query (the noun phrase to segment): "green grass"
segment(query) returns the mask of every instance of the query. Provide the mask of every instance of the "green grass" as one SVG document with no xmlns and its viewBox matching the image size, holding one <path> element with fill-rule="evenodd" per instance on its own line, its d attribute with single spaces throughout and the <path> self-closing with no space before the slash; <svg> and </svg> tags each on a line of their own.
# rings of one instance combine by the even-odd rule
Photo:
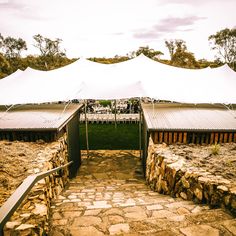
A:
<svg viewBox="0 0 236 236">
<path fill-rule="evenodd" d="M 88 133 L 89 145 L 89 149 L 94 150 L 102 149 L 115 150 L 135 150 L 139 149 L 139 124 L 118 124 L 116 129 L 114 124 L 88 124 Z M 86 149 L 85 124 L 80 124 L 80 136 L 81 150 Z"/>
</svg>

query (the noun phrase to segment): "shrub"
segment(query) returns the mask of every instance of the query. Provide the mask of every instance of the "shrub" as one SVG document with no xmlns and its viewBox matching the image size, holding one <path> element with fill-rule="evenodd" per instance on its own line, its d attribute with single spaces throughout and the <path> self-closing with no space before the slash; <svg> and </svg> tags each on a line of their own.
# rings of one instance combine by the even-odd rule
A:
<svg viewBox="0 0 236 236">
<path fill-rule="evenodd" d="M 212 144 L 211 153 L 214 155 L 218 155 L 220 150 L 220 145 L 216 143 L 213 145 Z"/>
</svg>

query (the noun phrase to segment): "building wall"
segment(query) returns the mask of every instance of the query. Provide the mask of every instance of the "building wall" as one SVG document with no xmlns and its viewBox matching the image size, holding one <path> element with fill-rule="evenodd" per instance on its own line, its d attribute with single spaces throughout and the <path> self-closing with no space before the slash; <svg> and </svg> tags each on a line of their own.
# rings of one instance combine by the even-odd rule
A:
<svg viewBox="0 0 236 236">
<path fill-rule="evenodd" d="M 70 172 L 70 178 L 76 176 L 78 169 L 81 164 L 81 153 L 79 139 L 79 115 L 75 115 L 66 126 L 68 137 L 67 136 L 68 148 L 69 160 L 74 162 L 72 164 L 69 168 Z"/>
<path fill-rule="evenodd" d="M 236 132 L 184 132 L 172 131 L 168 132 L 158 131 L 151 131 L 151 136 L 155 144 L 162 143 L 170 144 L 177 143 L 182 143 L 187 144 L 185 143 L 204 144 L 225 143 L 230 142 L 236 142 Z"/>
</svg>

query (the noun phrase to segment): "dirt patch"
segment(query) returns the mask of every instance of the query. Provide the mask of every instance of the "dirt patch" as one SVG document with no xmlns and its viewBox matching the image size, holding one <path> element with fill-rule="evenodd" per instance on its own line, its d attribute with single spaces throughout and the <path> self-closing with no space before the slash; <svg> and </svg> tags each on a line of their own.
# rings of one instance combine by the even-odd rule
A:
<svg viewBox="0 0 236 236">
<path fill-rule="evenodd" d="M 169 145 L 170 150 L 172 150 L 174 154 L 178 155 L 183 157 L 195 167 L 200 167 L 205 170 L 215 175 L 220 175 L 227 179 L 232 180 L 236 180 L 236 143 L 226 143 L 228 144 L 208 145 L 195 145 L 191 144 L 187 145 Z"/>
<path fill-rule="evenodd" d="M 36 160 L 39 153 L 44 150 L 47 144 L 41 141 L 37 142 L 24 142 L 16 141 L 12 142 L 6 141 L 0 141 L 0 207 L 22 182 L 25 178 L 36 171 L 37 171 L 38 163 Z"/>
</svg>

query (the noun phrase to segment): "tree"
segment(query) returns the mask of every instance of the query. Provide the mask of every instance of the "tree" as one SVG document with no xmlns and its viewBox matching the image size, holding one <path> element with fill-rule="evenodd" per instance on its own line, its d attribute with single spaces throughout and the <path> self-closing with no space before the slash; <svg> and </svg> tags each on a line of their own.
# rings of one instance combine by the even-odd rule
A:
<svg viewBox="0 0 236 236">
<path fill-rule="evenodd" d="M 165 41 L 166 46 L 168 49 L 171 57 L 170 64 L 175 66 L 187 68 L 198 68 L 199 66 L 198 62 L 196 60 L 193 53 L 187 51 L 186 41 L 180 39 L 176 39 L 174 40 Z"/>
<path fill-rule="evenodd" d="M 8 75 L 10 69 L 10 65 L 6 58 L 0 53 L 0 78 L 2 78 Z"/>
<path fill-rule="evenodd" d="M 218 55 L 220 59 L 222 59 L 224 63 L 228 63 L 232 68 L 236 69 L 236 28 L 230 29 L 226 28 L 222 30 L 217 32 L 216 34 L 210 35 L 208 39 L 212 45 L 212 49 L 217 51 L 217 55 Z"/>
<path fill-rule="evenodd" d="M 23 39 L 19 38 L 17 39 L 9 36 L 5 38 L 0 34 L 0 48 L 2 52 L 6 58 L 18 58 L 21 56 L 21 52 L 24 50 L 27 50 L 27 46 L 25 41 Z"/>
<path fill-rule="evenodd" d="M 58 39 L 52 40 L 50 39 L 42 36 L 39 34 L 33 36 L 33 37 L 36 42 L 34 46 L 39 49 L 41 54 L 38 58 L 37 61 L 38 66 L 39 64 L 40 69 L 45 70 L 54 69 L 66 64 L 68 64 L 69 63 L 64 61 L 68 58 L 66 58 L 65 49 L 63 52 L 61 48 L 60 49 L 60 44 L 63 40 L 56 38 Z"/>
<path fill-rule="evenodd" d="M 163 55 L 164 55 L 161 51 L 157 51 L 151 48 L 148 47 L 150 46 L 146 46 L 144 47 L 139 47 L 139 49 L 138 50 L 131 53 L 134 56 L 140 56 L 138 55 L 143 54 L 148 57 L 152 59 L 156 59 L 155 58 L 160 56 Z"/>
<path fill-rule="evenodd" d="M 170 55 L 171 60 L 173 56 L 175 51 L 175 42 L 173 40 L 167 41 L 166 39 L 165 44 L 168 49 L 170 54 Z"/>
<path fill-rule="evenodd" d="M 165 44 L 169 51 L 171 60 L 172 60 L 172 58 L 175 52 L 178 50 L 181 51 L 179 50 L 183 51 L 187 50 L 186 43 L 186 42 L 180 39 L 174 39 L 176 40 L 171 40 L 167 41 L 166 39 Z"/>
<path fill-rule="evenodd" d="M 48 38 L 44 37 L 39 34 L 35 35 L 33 37 L 36 42 L 34 45 L 34 46 L 40 50 L 41 56 L 65 56 L 65 52 L 63 52 L 60 48 L 60 44 L 62 41 L 61 39 L 57 38 L 54 40 L 52 40 Z"/>
<path fill-rule="evenodd" d="M 195 58 L 193 53 L 185 51 L 177 50 L 174 54 L 171 61 L 171 64 L 175 66 L 186 68 L 199 68 L 199 65 Z"/>
</svg>

